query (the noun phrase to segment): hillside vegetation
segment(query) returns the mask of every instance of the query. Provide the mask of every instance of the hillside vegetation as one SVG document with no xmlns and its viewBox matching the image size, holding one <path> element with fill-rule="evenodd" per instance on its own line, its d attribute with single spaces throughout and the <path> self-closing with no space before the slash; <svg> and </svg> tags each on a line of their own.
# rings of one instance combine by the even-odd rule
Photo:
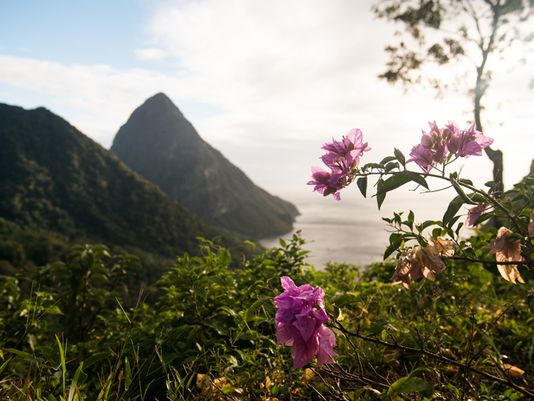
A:
<svg viewBox="0 0 534 401">
<path fill-rule="evenodd" d="M 136 269 L 136 259 L 123 254 L 109 254 L 103 246 L 75 246 L 65 259 L 39 269 L 40 274 L 22 274 L 17 277 L 0 277 L 1 308 L 0 313 L 0 398 L 15 400 L 156 400 L 305 400 L 316 399 L 379 400 L 449 400 L 466 399 L 511 400 L 527 399 L 507 382 L 522 388 L 533 380 L 533 305 L 529 286 L 514 286 L 475 265 L 457 264 L 434 283 L 424 281 L 410 291 L 389 283 L 393 264 L 375 264 L 363 271 L 356 266 L 332 263 L 322 273 L 307 266 L 301 238 L 296 237 L 232 270 L 230 252 L 207 242 L 201 245 L 201 257 L 181 256 L 171 270 L 158 283 L 160 297 L 153 303 L 145 303 L 142 292 L 137 303 L 125 300 L 128 276 Z M 280 275 L 290 275 L 297 284 L 313 283 L 326 289 L 326 309 L 335 321 L 334 325 L 359 336 L 337 334 L 336 364 L 293 369 L 289 349 L 276 343 L 272 297 L 280 292 L 279 279 Z M 512 366 L 507 373 L 503 373 L 502 366 Z"/>
<path fill-rule="evenodd" d="M 158 188 L 129 169 L 112 154 L 84 135 L 66 121 L 43 108 L 29 110 L 1 104 L 0 112 L 0 217 L 18 226 L 19 230 L 46 232 L 66 243 L 75 241 L 104 242 L 108 245 L 169 258 L 185 252 L 196 253 L 197 236 L 217 240 L 238 251 L 244 250 L 240 239 L 235 234 L 212 228 L 171 199 Z"/>
</svg>

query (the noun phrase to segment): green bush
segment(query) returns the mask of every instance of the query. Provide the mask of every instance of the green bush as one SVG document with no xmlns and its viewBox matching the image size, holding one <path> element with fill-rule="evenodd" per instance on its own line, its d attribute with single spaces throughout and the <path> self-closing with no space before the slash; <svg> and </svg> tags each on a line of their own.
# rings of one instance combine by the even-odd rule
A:
<svg viewBox="0 0 534 401">
<path fill-rule="evenodd" d="M 454 262 L 446 275 L 440 275 L 435 283 L 419 282 L 409 291 L 388 282 L 393 268 L 391 262 L 377 263 L 365 268 L 344 264 L 329 264 L 323 272 L 306 265 L 302 239 L 296 235 L 276 248 L 237 263 L 231 259 L 229 251 L 208 241 L 201 241 L 199 256 L 182 255 L 157 283 L 150 303 L 141 289 L 135 297 L 129 290 L 129 282 L 140 268 L 139 259 L 125 254 L 112 255 L 104 246 L 75 246 L 59 261 L 43 266 L 34 277 L 1 276 L 0 281 L 0 398 L 16 400 L 168 400 L 182 399 L 195 400 L 424 399 L 448 400 L 472 398 L 494 400 L 521 399 L 522 394 L 509 386 L 507 380 L 526 389 L 533 379 L 534 339 L 534 306 L 531 285 L 514 286 L 499 279 L 491 272 L 467 262 Z M 272 297 L 280 292 L 280 275 L 290 275 L 297 284 L 312 283 L 326 289 L 326 309 L 333 319 L 331 325 L 338 335 L 336 365 L 293 369 L 289 349 L 276 343 Z M 502 366 L 513 366 L 525 371 L 523 375 L 507 376 Z M 488 375 L 503 378 L 504 383 L 489 379 Z"/>
</svg>

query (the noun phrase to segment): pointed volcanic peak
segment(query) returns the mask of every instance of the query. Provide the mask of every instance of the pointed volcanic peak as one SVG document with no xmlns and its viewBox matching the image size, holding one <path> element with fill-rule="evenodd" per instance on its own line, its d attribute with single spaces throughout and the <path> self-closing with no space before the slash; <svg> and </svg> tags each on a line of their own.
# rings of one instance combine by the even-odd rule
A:
<svg viewBox="0 0 534 401">
<path fill-rule="evenodd" d="M 84 135 L 66 121 L 43 108 L 28 110 L 0 103 L 0 217 L 29 229 L 51 230 L 75 241 L 89 240 L 168 257 L 175 257 L 183 252 L 196 253 L 199 235 L 208 239 L 221 238 L 223 243 L 232 247 L 239 247 L 233 237 L 227 237 L 204 223 L 165 194 L 156 186 L 132 171 L 111 153 Z M 150 101 L 158 109 L 163 107 L 178 116 L 170 102 L 159 96 Z"/>
<path fill-rule="evenodd" d="M 122 128 L 114 139 L 112 150 L 124 161 L 128 164 L 138 164 L 146 168 L 143 163 L 147 161 L 134 156 L 140 147 L 152 157 L 154 153 L 171 146 L 176 142 L 176 134 L 180 135 L 179 140 L 192 146 L 199 146 L 202 140 L 190 123 L 186 120 L 181 112 L 165 94 L 158 93 L 147 100 L 132 113 L 126 125 L 136 129 L 130 129 L 125 132 Z"/>
<path fill-rule="evenodd" d="M 243 172 L 202 139 L 195 129 L 166 95 L 160 93 L 147 100 L 134 111 L 128 120 L 119 130 L 114 140 L 111 150 L 127 165 L 147 179 L 158 185 L 161 189 L 187 208 L 211 223 L 253 238 L 261 238 L 285 233 L 291 230 L 298 211 L 294 205 L 268 193 L 254 184 Z"/>
</svg>

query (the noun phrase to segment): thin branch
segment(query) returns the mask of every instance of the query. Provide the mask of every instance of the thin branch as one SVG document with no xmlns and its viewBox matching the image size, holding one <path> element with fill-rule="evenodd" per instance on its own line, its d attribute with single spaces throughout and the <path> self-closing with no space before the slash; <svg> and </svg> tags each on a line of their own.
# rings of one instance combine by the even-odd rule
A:
<svg viewBox="0 0 534 401">
<path fill-rule="evenodd" d="M 482 49 L 483 49 L 485 45 L 484 40 L 484 36 L 482 32 L 478 15 L 472 4 L 470 0 L 466 0 L 465 2 L 469 8 L 469 12 L 475 23 L 476 28 L 479 35 L 479 40 L 477 44 L 481 50 Z"/>
<path fill-rule="evenodd" d="M 534 390 L 529 389 L 518 385 L 509 380 L 504 379 L 483 371 L 450 358 L 425 350 L 387 342 L 374 337 L 370 337 L 360 334 L 359 331 L 353 332 L 347 329 L 338 321 L 334 319 L 334 326 L 346 335 L 356 337 L 364 341 L 365 341 L 408 352 L 419 354 L 450 364 L 454 365 L 462 369 L 465 369 L 475 373 L 489 380 L 500 383 L 512 388 L 521 393 L 527 396 L 534 398 Z"/>
<path fill-rule="evenodd" d="M 452 185 L 448 185 L 448 186 L 440 188 L 441 189 L 431 190 L 422 191 L 422 193 L 435 193 L 443 191 L 454 187 Z"/>
<path fill-rule="evenodd" d="M 487 265 L 521 265 L 529 267 L 534 266 L 534 261 L 524 261 L 526 260 L 518 261 L 505 261 L 501 262 L 478 259 L 466 257 L 453 257 L 441 256 L 442 259 L 447 260 L 452 260 L 465 261 L 479 263 Z"/>
<path fill-rule="evenodd" d="M 387 389 L 390 385 L 386 378 L 379 374 L 376 375 L 378 376 L 386 381 L 386 383 L 382 383 L 364 376 L 361 374 L 357 375 L 349 372 L 345 370 L 338 364 L 331 365 L 324 365 L 320 367 L 320 371 L 328 375 L 333 378 L 341 378 L 347 381 L 351 382 L 359 382 L 365 385 L 372 385 L 383 389 Z M 334 372 L 334 366 L 337 369 Z"/>
<path fill-rule="evenodd" d="M 338 387 L 337 391 L 335 390 L 337 389 L 332 386 L 332 384 L 328 383 L 322 376 L 318 370 L 314 370 L 315 374 L 319 377 L 325 386 L 330 389 L 331 393 L 333 394 L 336 399 L 343 401 L 348 401 L 344 395 L 342 390 L 339 387 L 339 383 L 336 383 Z M 338 394 L 342 395 L 340 396 L 336 395 Z M 313 386 L 310 387 L 314 388 Z M 320 394 L 318 391 L 317 392 Z"/>
</svg>

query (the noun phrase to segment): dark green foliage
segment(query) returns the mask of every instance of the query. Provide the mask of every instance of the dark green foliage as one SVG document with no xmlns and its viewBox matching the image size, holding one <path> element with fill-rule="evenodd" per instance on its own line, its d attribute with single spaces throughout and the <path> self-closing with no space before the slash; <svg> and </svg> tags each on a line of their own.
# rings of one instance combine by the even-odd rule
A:
<svg viewBox="0 0 534 401">
<path fill-rule="evenodd" d="M 345 395 L 352 394 L 353 387 L 361 387 L 353 393 L 359 396 L 353 399 L 380 399 L 370 392 L 371 388 L 379 392 L 396 392 L 400 386 L 398 381 L 413 375 L 414 370 L 423 367 L 427 370 L 415 374 L 420 378 L 410 384 L 428 393 L 433 386 L 435 399 L 454 400 L 464 398 L 499 400 L 503 393 L 521 395 L 501 384 L 485 380 L 471 371 L 465 372 L 458 366 L 420 354 L 417 350 L 423 350 L 468 364 L 472 367 L 506 379 L 498 365 L 508 363 L 527 371 L 526 375 L 516 383 L 532 383 L 533 373 L 529 368 L 533 366 L 534 329 L 532 316 L 534 305 L 528 301 L 531 296 L 531 286 L 512 286 L 476 265 L 451 263 L 447 274 L 441 276 L 436 283 L 425 282 L 408 291 L 400 287 L 389 284 L 392 266 L 376 264 L 365 269 L 361 281 L 353 278 L 351 287 L 346 281 L 347 269 L 317 273 L 316 283 L 326 287 L 332 309 L 337 310 L 336 316 L 341 316 L 343 326 L 370 338 L 414 348 L 416 352 L 408 352 L 349 336 L 352 343 L 338 342 L 338 361 L 343 370 L 352 377 L 352 381 L 342 381 Z M 343 291 L 336 290 L 338 284 L 330 284 L 344 281 Z M 406 394 L 407 399 L 422 399 L 413 394 Z M 361 388 L 367 384 L 367 390 Z"/>
<path fill-rule="evenodd" d="M 41 266 L 47 263 L 57 261 L 68 249 L 68 239 L 52 232 L 35 228 L 31 229 L 25 229 L 13 222 L 0 218 L 0 274 L 13 274 L 23 269 L 31 269 L 36 266 Z"/>
<path fill-rule="evenodd" d="M 276 346 L 272 321 L 274 314 L 272 295 L 278 291 L 279 268 L 288 269 L 298 277 L 302 267 L 301 238 L 295 237 L 293 241 L 244 263 L 239 269 L 232 269 L 230 253 L 206 240 L 201 246 L 201 256 L 183 255 L 158 284 L 161 296 L 153 308 L 144 303 L 127 305 L 127 278 L 138 266 L 138 260 L 127 255 L 111 256 L 103 246 L 75 246 L 62 261 L 38 269 L 42 274 L 34 278 L 0 276 L 0 298 L 2 305 L 0 316 L 0 364 L 6 361 L 4 379 L 0 381 L 0 397 L 22 398 L 24 393 L 16 389 L 28 385 L 28 394 L 40 401 L 39 393 L 60 396 L 73 389 L 92 400 L 107 392 L 105 399 L 164 399 L 172 394 L 181 394 L 190 399 L 206 399 L 208 394 L 221 392 L 213 382 L 225 384 L 225 391 L 251 399 L 258 399 L 261 394 L 275 393 L 283 398 L 300 387 L 294 384 L 300 376 L 300 372 L 290 370 L 291 363 L 286 349 Z M 266 380 L 271 383 L 266 390 L 260 387 Z M 71 384 L 78 368 L 77 384 Z M 66 375 L 66 390 L 62 383 L 62 375 Z"/>
<path fill-rule="evenodd" d="M 241 251 L 245 249 L 234 235 L 208 226 L 163 193 L 154 185 L 144 180 L 130 170 L 113 155 L 85 136 L 64 120 L 43 108 L 31 110 L 0 104 L 0 208 L 0 217 L 17 224 L 29 239 L 35 230 L 46 236 L 49 230 L 49 246 L 54 247 L 52 237 L 69 244 L 73 241 L 104 242 L 110 245 L 169 258 L 186 251 L 196 252 L 196 237 L 200 236 L 218 240 L 224 244 Z M 24 240 L 24 246 L 36 250 L 36 255 L 25 255 L 38 264 L 48 262 L 49 250 L 43 249 L 41 254 Z M 16 251 L 12 242 L 0 245 L 0 253 L 5 252 L 5 260 L 17 261 Z M 1 268 L 10 270 L 9 265 Z"/>
<path fill-rule="evenodd" d="M 294 205 L 268 193 L 254 184 L 243 172 L 229 161 L 218 151 L 205 142 L 166 95 L 159 93 L 149 99 L 132 113 L 128 121 L 121 128 L 115 138 L 111 149 L 124 163 L 150 181 L 157 185 L 179 203 L 203 218 L 210 223 L 253 238 L 261 238 L 285 233 L 291 230 L 294 219 L 298 212 Z"/>
<path fill-rule="evenodd" d="M 57 261 L 37 270 L 43 274 L 36 276 L 0 277 L 0 398 L 18 400 L 68 399 L 121 400 L 183 399 L 192 400 L 310 400 L 320 394 L 327 399 L 372 400 L 398 400 L 521 399 L 521 394 L 515 390 L 451 363 L 422 354 L 417 350 L 423 350 L 526 387 L 533 379 L 534 320 L 531 285 L 514 286 L 476 265 L 449 261 L 449 270 L 434 282 L 419 282 L 409 291 L 389 283 L 393 267 L 391 263 L 371 265 L 364 270 L 352 265 L 330 263 L 324 271 L 316 271 L 305 264 L 302 238 L 295 236 L 291 240 L 235 267 L 227 250 L 207 241 L 201 243 L 199 256 L 182 255 L 158 283 L 159 299 L 151 306 L 141 301 L 128 304 L 127 278 L 139 268 L 139 259 L 124 254 L 110 255 L 103 246 L 76 246 Z M 289 274 L 297 284 L 309 283 L 325 288 L 327 310 L 344 328 L 370 340 L 338 334 L 337 365 L 307 370 L 293 369 L 288 348 L 276 344 L 272 297 L 280 292 L 279 276 Z M 527 371 L 521 378 L 507 377 L 500 367 L 503 362 Z M 405 351 L 372 342 L 381 341 L 414 349 Z M 487 239 L 475 237 L 470 240 L 478 250 Z"/>
</svg>

